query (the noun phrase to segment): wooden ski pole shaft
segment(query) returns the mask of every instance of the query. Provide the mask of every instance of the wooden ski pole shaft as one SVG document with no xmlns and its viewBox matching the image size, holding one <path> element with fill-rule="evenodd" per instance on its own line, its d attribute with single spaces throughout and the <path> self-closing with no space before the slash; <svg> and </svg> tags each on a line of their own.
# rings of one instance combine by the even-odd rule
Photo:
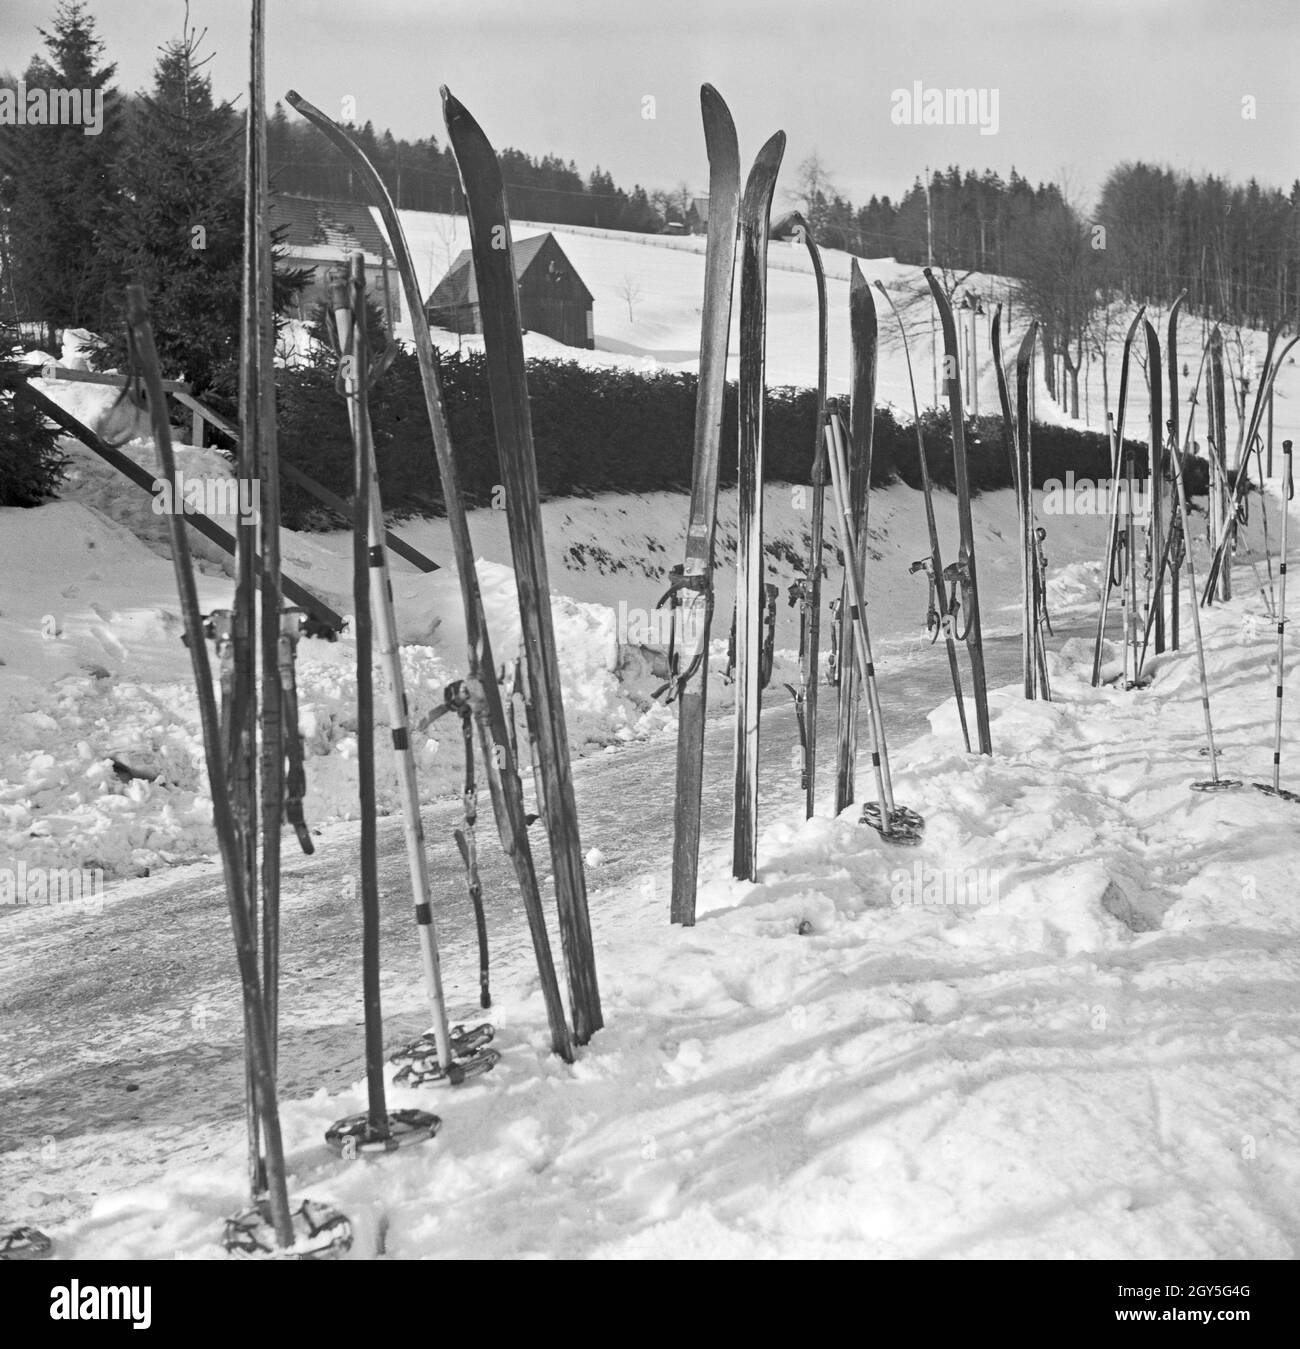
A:
<svg viewBox="0 0 1300 1349">
<path fill-rule="evenodd" d="M 368 479 L 368 551 L 371 611 L 374 618 L 384 682 L 392 745 L 403 815 L 403 829 L 422 970 L 440 1067 L 446 1072 L 453 1062 L 432 901 L 426 842 L 421 818 L 417 776 L 408 723 L 407 702 L 384 538 L 383 510 L 369 417 L 360 400 L 358 353 L 353 350 L 357 333 L 347 287 L 340 284 L 331 289 L 342 353 L 353 351 L 354 359 L 347 364 L 344 382 L 354 441 L 358 447 L 364 446 L 367 462 L 363 465 Z M 355 276 L 360 255 L 353 255 L 352 267 Z"/>
<path fill-rule="evenodd" d="M 255 930 L 243 888 L 245 879 L 242 849 L 232 812 L 209 662 L 183 515 L 168 513 L 167 523 L 186 636 L 197 690 L 205 756 L 213 805 L 213 818 L 222 861 L 244 1003 L 249 1073 L 256 1105 L 254 1116 L 265 1144 L 267 1201 L 277 1241 L 284 1248 L 294 1243 L 287 1193 L 273 1058 L 259 974 Z M 181 499 L 158 360 L 143 288 L 127 286 L 128 321 L 139 357 L 148 396 L 161 475 L 174 486 L 177 501 Z"/>
<path fill-rule="evenodd" d="M 857 569 L 857 557 L 847 494 L 847 453 L 837 404 L 832 400 L 827 405 L 826 436 L 842 546 L 845 562 L 845 575 L 852 611 L 850 623 L 860 674 L 867 692 L 868 721 L 872 740 L 872 759 L 882 814 L 883 832 L 888 834 L 895 809 L 883 728 L 878 722 L 878 706 L 874 696 L 875 678 L 861 579 Z"/>
<path fill-rule="evenodd" d="M 1272 782 L 1274 792 L 1280 791 L 1280 772 L 1283 714 L 1286 602 L 1289 503 L 1293 495 L 1292 458 L 1292 440 L 1284 440 L 1282 446 L 1284 458 L 1282 493 L 1282 515 L 1280 549 L 1277 625 L 1274 744 Z"/>
</svg>

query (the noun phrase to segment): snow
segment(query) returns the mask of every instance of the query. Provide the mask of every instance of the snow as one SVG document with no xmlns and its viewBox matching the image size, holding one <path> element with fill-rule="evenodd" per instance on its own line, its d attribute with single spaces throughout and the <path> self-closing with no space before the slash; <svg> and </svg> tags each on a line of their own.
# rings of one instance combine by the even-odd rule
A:
<svg viewBox="0 0 1300 1349">
<path fill-rule="evenodd" d="M 920 846 L 894 850 L 848 813 L 805 821 L 794 787 L 760 815 L 758 881 L 733 882 L 726 849 L 706 839 L 696 927 L 668 925 L 673 713 L 647 696 L 658 681 L 626 624 L 651 615 L 683 543 L 685 500 L 670 494 L 549 501 L 544 511 L 559 651 L 581 811 L 605 1026 L 568 1066 L 550 1054 L 545 1011 L 523 923 L 490 875 L 497 1069 L 453 1091 L 390 1090 L 389 1107 L 435 1109 L 444 1121 L 437 1140 L 372 1162 L 340 1163 L 322 1144 L 326 1126 L 364 1108 L 355 948 L 355 676 L 350 643 L 303 642 L 298 665 L 316 860 L 286 856 L 281 1101 L 292 1193 L 336 1203 L 354 1222 L 356 1258 L 662 1257 L 1295 1258 L 1300 1149 L 1292 1106 L 1300 1087 L 1295 806 L 1250 789 L 1271 771 L 1275 631 L 1246 564 L 1235 569 L 1237 599 L 1202 613 L 1221 772 L 1248 785 L 1222 794 L 1188 790 L 1209 774 L 1189 607 L 1183 602 L 1184 651 L 1152 659 L 1150 687 L 1127 692 L 1088 684 L 1103 521 L 1075 516 L 1048 518 L 1052 615 L 1063 638 L 1049 658 L 1055 702 L 1026 704 L 1013 683 L 992 690 L 994 759 L 961 754 L 954 706 L 912 675 L 943 660 L 920 632 L 926 585 L 906 567 L 925 547 L 920 497 L 900 485 L 872 496 L 868 598 L 887 718 L 928 711 L 929 733 L 891 741 L 896 797 L 928 821 Z M 95 903 L 0 908 L 0 1076 L 11 1132 L 0 1158 L 2 1222 L 38 1222 L 68 1258 L 213 1257 L 224 1219 L 245 1203 L 238 996 L 213 846 L 196 712 L 164 533 L 147 500 L 72 445 L 75 472 L 60 502 L 0 515 L 0 606 L 0 866 L 100 866 L 114 883 Z M 478 974 L 441 800 L 460 788 L 459 728 L 427 718 L 463 667 L 464 638 L 444 522 L 419 521 L 398 531 L 444 566 L 427 577 L 394 560 L 394 588 L 435 874 L 445 977 L 455 1017 L 472 1017 Z M 635 242 L 567 231 L 562 242 L 597 296 L 598 361 L 693 362 L 698 241 Z M 989 637 L 1016 629 L 1019 576 L 1014 501 L 1003 491 L 975 502 L 977 551 Z M 425 1022 L 404 879 L 385 880 L 384 999 L 390 1045 Z M 470 525 L 498 661 L 512 660 L 520 642 L 504 515 L 478 510 Z M 809 281 L 793 249 L 773 274 L 772 379 L 808 379 Z M 285 569 L 348 612 L 349 539 L 285 533 Z M 153 465 L 147 430 L 95 385 L 42 381 L 41 388 Z M 773 576 L 784 593 L 809 520 L 806 499 L 773 485 L 765 503 Z M 797 615 L 781 603 L 768 727 L 793 739 L 779 685 L 796 671 Z M 736 500 L 723 494 L 718 614 L 731 606 Z M 201 548 L 203 608 L 230 601 L 228 563 Z M 617 318 L 616 285 L 635 264 L 646 292 L 634 322 Z M 883 394 L 910 407 L 898 353 L 883 339 Z M 229 472 L 219 454 L 181 447 L 186 472 Z M 845 329 L 845 258 L 830 257 L 837 330 Z M 729 720 L 708 728 L 714 765 L 729 755 Z M 380 757 L 381 810 L 398 801 L 391 766 Z M 955 539 L 955 502 L 940 494 L 939 530 Z M 902 284 L 915 270 L 871 263 L 867 274 Z M 1291 368 L 1279 390 L 1279 429 L 1290 425 Z M 489 821 L 478 836 L 486 867 L 499 866 Z M 1283 786 L 1300 747 L 1287 716 Z M 1300 671 L 1283 674 L 1287 710 L 1300 700 Z M 1191 543 L 1202 575 L 1207 558 L 1197 516 Z M 726 710 L 731 690 L 713 679 L 713 710 Z M 119 780 L 111 757 L 152 776 Z M 1245 537 L 1259 555 L 1258 506 Z M 412 237 L 429 259 L 433 230 Z"/>
<path fill-rule="evenodd" d="M 665 859 L 646 857 L 640 877 L 598 897 L 592 916 L 607 1023 L 570 1068 L 548 1053 L 542 997 L 526 973 L 502 985 L 493 1015 L 504 1057 L 494 1072 L 450 1094 L 391 1091 L 390 1107 L 435 1108 L 445 1121 L 437 1141 L 362 1166 L 331 1161 L 320 1140 L 331 1121 L 365 1107 L 362 1085 L 295 1094 L 282 1107 L 295 1193 L 335 1202 L 355 1223 L 357 1256 L 464 1258 L 585 1257 L 1289 1258 L 1297 1252 L 1286 1196 L 1300 1180 L 1300 1147 L 1290 1106 L 1300 1085 L 1295 1043 L 1296 918 L 1291 880 L 1300 859 L 1292 806 L 1249 791 L 1197 795 L 1188 783 L 1206 775 L 1197 676 L 1191 652 L 1159 658 L 1150 688 L 1126 693 L 1088 686 L 1089 644 L 1072 640 L 1050 661 L 1056 703 L 1025 704 L 1008 688 L 994 696 L 993 761 L 958 754 L 950 721 L 895 753 L 897 796 L 928 818 L 923 844 L 898 852 L 846 816 L 803 822 L 792 808 L 762 830 L 758 882 L 730 881 L 723 857 L 708 858 L 696 928 L 668 927 Z M 189 1128 L 178 1161 L 142 1156 L 129 1125 L 100 1128 L 95 1175 L 102 1197 L 83 1196 L 81 1215 L 56 1228 L 61 1250 L 75 1257 L 211 1256 L 222 1218 L 241 1204 L 239 1121 Z M 1249 781 L 1268 771 L 1271 698 L 1266 624 L 1242 628 L 1257 603 L 1239 600 L 1205 614 L 1210 677 L 1224 769 Z M 10 1192 L 57 1213 L 82 1165 L 72 1160 Z M 48 940 L 53 914 L 30 911 L 8 921 L 8 961 Z M 1287 698 L 1300 697 L 1300 675 L 1289 673 Z"/>
<path fill-rule="evenodd" d="M 528 334 L 524 343 L 529 356 L 557 356 L 590 364 L 694 370 L 697 364 L 704 257 L 704 238 L 649 235 L 515 220 L 511 234 L 517 241 L 551 230 L 594 297 L 595 352 L 567 348 L 537 334 Z M 769 246 L 766 366 L 768 383 L 816 386 L 817 328 L 811 267 L 804 245 L 773 239 Z M 933 402 L 932 368 L 935 355 L 942 368 L 942 333 L 930 323 L 931 301 L 921 267 L 885 258 L 857 259 L 868 283 L 882 282 L 904 316 L 921 407 Z M 975 272 L 958 274 L 961 295 L 982 295 L 985 314 L 976 320 L 977 401 L 981 413 L 996 413 L 1000 407 L 988 333 L 996 303 L 1004 301 L 1003 353 L 1012 364 L 1024 330 L 1024 317 L 1005 277 Z M 463 217 L 405 210 L 398 212 L 427 298 L 468 240 Z M 849 394 L 849 279 L 852 254 L 828 248 L 821 250 L 827 277 L 829 392 L 840 397 Z M 910 422 L 912 403 L 898 326 L 884 301 L 875 293 L 880 341 L 877 401 Z M 1076 422 L 1047 394 L 1039 347 L 1033 404 L 1036 420 L 1105 431 L 1102 371 L 1094 359 L 1087 382 L 1080 378 L 1080 419 Z M 1207 332 L 1201 316 L 1182 312 L 1178 324 L 1179 363 L 1189 370 L 1180 380 L 1181 426 L 1186 427 L 1189 402 Z M 1275 411 L 1275 441 L 1300 438 L 1300 369 L 1290 358 L 1279 374 Z M 1125 423 L 1131 437 L 1144 441 L 1149 419 L 1144 340 L 1140 328 L 1134 343 Z M 1132 308 L 1116 304 L 1108 333 L 1107 359 L 1111 406 L 1117 397 L 1122 346 Z M 1243 328 L 1240 335 L 1252 395 L 1265 345 L 1265 333 Z M 434 331 L 435 344 L 477 348 L 480 338 Z M 738 304 L 733 304 L 729 378 L 738 375 Z M 1165 348 L 1169 313 L 1154 306 L 1146 312 Z M 1236 330 L 1225 330 L 1229 363 L 1237 370 Z M 639 291 L 629 320 L 626 294 L 630 278 Z M 397 336 L 410 340 L 409 322 L 398 325 Z M 1199 426 L 1204 427 L 1202 387 Z"/>
</svg>

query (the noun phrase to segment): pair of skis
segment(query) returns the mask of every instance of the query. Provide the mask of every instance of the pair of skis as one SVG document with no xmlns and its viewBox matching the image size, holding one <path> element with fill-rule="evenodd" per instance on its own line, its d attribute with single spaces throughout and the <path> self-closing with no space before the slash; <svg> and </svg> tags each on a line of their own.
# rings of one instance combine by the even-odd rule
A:
<svg viewBox="0 0 1300 1349">
<path fill-rule="evenodd" d="M 865 803 L 860 821 L 873 827 L 888 841 L 905 844 L 919 843 L 925 822 L 917 812 L 898 805 L 894 799 L 883 717 L 876 678 L 865 598 L 864 565 L 865 552 L 854 515 L 853 487 L 845 431 L 836 399 L 827 403 L 824 430 L 836 505 L 836 519 L 844 561 L 845 596 L 839 609 L 846 626 L 840 637 L 842 652 L 852 651 L 851 666 L 866 701 L 871 742 L 871 761 L 877 789 L 877 803 Z M 841 672 L 841 691 L 844 685 L 847 669 Z"/>
<path fill-rule="evenodd" d="M 1130 363 L 1133 343 L 1146 311 L 1143 305 L 1131 321 L 1123 346 L 1117 413 L 1112 417 L 1108 414 L 1111 448 L 1111 509 L 1103 567 L 1102 591 L 1094 649 L 1091 683 L 1094 688 L 1100 685 L 1104 641 L 1111 594 L 1118 586 L 1125 595 L 1134 581 L 1130 574 L 1133 565 L 1132 548 L 1132 492 L 1131 453 L 1125 450 L 1123 437 Z M 1125 622 L 1125 668 L 1127 672 L 1130 630 Z M 1120 489 L 1120 471 L 1125 471 L 1125 490 Z"/>
<path fill-rule="evenodd" d="M 435 1114 L 413 1110 L 389 1111 L 386 1103 L 379 953 L 379 900 L 374 759 L 373 657 L 375 617 L 379 613 L 380 644 L 388 670 L 389 705 L 404 808 L 414 790 L 413 763 L 401 751 L 406 747 L 405 704 L 382 534 L 382 507 L 378 497 L 373 438 L 368 403 L 371 376 L 363 258 L 353 254 L 347 279 L 337 274 L 330 289 L 340 348 L 339 384 L 347 402 L 353 442 L 353 589 L 356 654 L 364 1034 L 368 1105 L 366 1112 L 336 1121 L 325 1133 L 327 1143 L 349 1159 L 388 1151 L 434 1137 L 441 1122 Z M 416 909 L 440 1055 L 450 1056 L 439 964 L 428 901 L 427 869 L 416 800 L 414 836 L 409 812 L 406 819 L 408 842 L 417 841 L 420 855 L 412 860 L 414 885 L 424 884 L 424 893 L 416 892 Z"/>
<path fill-rule="evenodd" d="M 1210 518 L 1218 524 L 1215 549 L 1201 599 L 1202 604 L 1212 603 L 1219 588 L 1224 599 L 1230 598 L 1230 555 L 1236 544 L 1237 529 L 1243 514 L 1250 482 L 1247 466 L 1250 448 L 1255 445 L 1266 406 L 1278 373 L 1288 354 L 1300 339 L 1300 334 L 1289 339 L 1274 358 L 1274 354 L 1282 324 L 1280 320 L 1269 332 L 1263 366 L 1264 372 L 1257 385 L 1254 403 L 1243 441 L 1245 450 L 1239 462 L 1235 481 L 1229 489 L 1226 467 L 1220 467 L 1219 478 L 1222 488 L 1222 508 L 1217 518 L 1212 508 Z M 1223 392 L 1219 389 L 1217 407 L 1223 407 Z M 1223 440 L 1224 430 L 1219 427 L 1219 441 Z"/>
<path fill-rule="evenodd" d="M 1024 697 L 1052 699 L 1046 661 L 1046 634 L 1049 622 L 1046 605 L 1045 559 L 1041 548 L 1045 532 L 1036 525 L 1033 508 L 1032 432 L 1030 394 L 1034 368 L 1034 354 L 1039 324 L 1033 319 L 1019 347 L 1016 364 L 1016 407 L 1013 415 L 1001 344 L 1002 305 L 997 306 L 992 323 L 991 344 L 1003 421 L 1003 439 L 1012 464 L 1021 536 L 1022 610 L 1022 672 Z"/>
<path fill-rule="evenodd" d="M 948 606 L 950 616 L 959 608 L 964 610 L 963 627 L 959 636 L 966 641 L 970 663 L 979 753 L 992 756 L 986 671 L 984 662 L 975 543 L 965 439 L 964 408 L 960 375 L 960 357 L 955 322 L 950 300 L 932 269 L 927 267 L 923 270 L 940 316 L 944 347 L 944 381 L 948 397 L 959 524 L 959 544 L 957 561 L 949 566 L 944 576 L 951 581 L 953 597 Z"/>
<path fill-rule="evenodd" d="M 907 334 L 901 315 L 882 283 L 878 279 L 874 284 L 890 308 L 895 318 L 904 352 L 914 417 L 914 430 L 922 482 L 929 548 L 928 556 L 911 564 L 911 573 L 922 571 L 930 581 L 926 625 L 934 642 L 943 634 L 954 693 L 965 748 L 969 753 L 971 744 L 957 650 L 956 628 L 945 599 L 945 570 L 934 507 L 933 486 L 928 464 Z"/>
<path fill-rule="evenodd" d="M 572 1062 L 574 1042 L 585 1043 L 603 1023 L 591 944 L 584 877 L 555 648 L 525 376 L 510 231 L 499 164 L 485 135 L 460 103 L 443 90 L 444 115 L 467 199 L 473 256 L 483 312 L 487 364 L 519 594 L 526 660 L 537 719 L 543 790 L 541 805 L 551 849 L 562 943 L 566 959 L 573 1029 L 566 1023 L 530 844 L 521 783 L 496 672 L 441 388 L 415 266 L 392 200 L 376 170 L 345 130 L 293 91 L 286 100 L 325 135 L 351 166 L 380 217 L 395 257 L 410 317 L 464 609 L 468 645 L 465 695 L 471 708 L 502 846 L 514 866 L 530 929 L 555 1053 Z"/>
<path fill-rule="evenodd" d="M 710 197 L 691 493 L 684 562 L 673 578 L 674 617 L 682 632 L 677 668 L 670 672 L 677 685 L 678 727 L 671 921 L 693 926 L 698 870 L 709 642 L 713 607 L 713 566 L 722 416 L 738 227 L 741 223 L 741 191 L 738 143 L 733 118 L 720 94 L 707 83 L 701 90 L 701 107 L 710 172 Z M 753 167 L 745 191 L 745 234 L 750 268 L 744 317 L 748 322 L 745 369 L 751 386 L 756 373 L 760 383 L 757 402 L 742 397 L 742 439 L 761 450 L 762 357 L 753 350 L 754 339 L 762 340 L 761 284 L 754 266 L 764 259 L 768 215 L 785 140 L 780 132 L 765 145 Z M 747 651 L 736 704 L 751 693 L 760 671 Z M 742 524 L 742 549 L 753 552 L 756 504 L 754 499 Z M 755 589 L 744 586 L 745 635 L 757 617 Z M 756 770 L 757 730 L 754 726 L 752 767 Z M 752 454 L 746 477 L 753 483 L 755 466 Z M 741 635 L 741 598 L 738 592 L 737 631 Z M 746 758 L 746 776 L 757 782 Z M 743 748 L 751 751 L 747 732 Z"/>
<path fill-rule="evenodd" d="M 794 700 L 800 743 L 800 786 L 805 795 L 805 816 L 812 819 L 815 808 L 817 751 L 818 669 L 821 623 L 822 582 L 826 572 L 824 561 L 824 524 L 828 463 L 825 450 L 824 422 L 828 367 L 828 312 L 825 274 L 820 251 L 804 218 L 796 211 L 787 221 L 798 238 L 805 244 L 813 271 L 816 290 L 818 337 L 818 362 L 813 455 L 810 479 L 812 493 L 809 550 L 805 576 L 793 582 L 788 593 L 791 606 L 798 605 L 800 621 L 800 681 L 798 687 L 786 685 Z"/>
<path fill-rule="evenodd" d="M 860 670 L 851 653 L 854 646 L 853 627 L 856 617 L 850 591 L 850 572 L 855 567 L 865 590 L 870 480 L 872 460 L 878 353 L 878 324 L 870 288 L 855 258 L 850 267 L 850 335 L 851 381 L 847 479 L 845 485 L 853 545 L 853 558 L 845 552 L 845 569 L 836 616 L 838 627 L 837 741 L 834 810 L 837 816 L 856 800 L 855 771 L 857 753 L 858 707 L 864 692 Z"/>
</svg>

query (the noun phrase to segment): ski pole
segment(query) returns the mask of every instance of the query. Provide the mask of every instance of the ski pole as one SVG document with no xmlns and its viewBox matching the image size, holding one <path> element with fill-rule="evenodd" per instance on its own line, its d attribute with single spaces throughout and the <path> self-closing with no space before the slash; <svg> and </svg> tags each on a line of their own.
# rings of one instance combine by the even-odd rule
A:
<svg viewBox="0 0 1300 1349">
<path fill-rule="evenodd" d="M 380 926 L 375 793 L 372 598 L 372 573 L 375 564 L 372 508 L 374 451 L 368 405 L 370 376 L 363 255 L 354 253 L 348 283 L 336 272 L 330 289 L 341 345 L 340 382 L 347 396 L 353 443 L 353 591 L 357 653 L 357 730 L 359 786 L 364 1040 L 368 1108 L 364 1113 L 337 1120 L 325 1133 L 327 1143 L 345 1156 L 388 1151 L 433 1137 L 441 1123 L 436 1115 L 408 1109 L 389 1113 L 386 1100 L 380 974 Z"/>
<path fill-rule="evenodd" d="M 1256 783 L 1258 789 L 1268 794 L 1282 796 L 1291 801 L 1300 800 L 1300 795 L 1282 790 L 1280 786 L 1280 767 L 1283 717 L 1287 562 L 1289 503 L 1293 498 L 1294 490 L 1292 471 L 1292 440 L 1284 440 L 1282 446 L 1284 458 L 1282 494 L 1282 513 L 1279 569 L 1279 589 L 1278 594 L 1273 765 L 1271 785 Z"/>
<path fill-rule="evenodd" d="M 1189 593 L 1197 653 L 1200 693 L 1212 772 L 1210 781 L 1194 781 L 1191 785 L 1192 790 L 1211 791 L 1232 789 L 1241 785 L 1239 781 L 1219 778 L 1218 757 L 1214 738 L 1201 624 L 1199 614 L 1199 594 L 1196 582 L 1193 551 L 1190 545 L 1190 533 L 1184 481 L 1184 465 L 1181 453 L 1175 445 L 1173 456 L 1177 505 L 1185 539 L 1189 541 L 1186 556 Z"/>
<path fill-rule="evenodd" d="M 1137 598 L 1135 554 L 1136 537 L 1134 503 L 1134 473 L 1133 454 L 1130 449 L 1125 457 L 1126 468 L 1125 485 L 1125 523 L 1128 564 L 1127 585 L 1125 592 L 1126 606 L 1124 633 L 1124 667 L 1126 680 L 1131 656 L 1133 664 L 1133 679 L 1131 687 L 1137 684 L 1136 612 Z"/>
<path fill-rule="evenodd" d="M 481 879 L 478 868 L 476 838 L 477 810 L 477 788 L 474 759 L 472 710 L 466 693 L 459 699 L 465 758 L 465 773 L 463 791 L 464 828 L 455 830 L 453 836 L 465 866 L 467 890 L 475 916 L 479 952 L 480 974 L 480 1006 L 485 1009 L 491 1007 L 488 940 Z"/>
<path fill-rule="evenodd" d="M 294 1233 L 288 1200 L 273 1058 L 258 965 L 255 929 L 245 890 L 244 853 L 231 808 L 230 788 L 221 751 L 220 729 L 188 541 L 182 516 L 173 512 L 166 515 L 170 544 L 196 689 L 213 810 L 213 820 L 221 855 L 242 990 L 248 1071 L 254 1106 L 249 1118 L 250 1134 L 256 1126 L 265 1145 L 266 1199 L 277 1242 L 282 1248 L 294 1244 Z M 143 287 L 127 286 L 127 311 L 132 343 L 148 393 L 156 448 L 162 476 L 176 486 L 176 471 L 160 369 Z"/>
<path fill-rule="evenodd" d="M 897 842 L 917 842 L 924 822 L 916 812 L 897 807 L 894 799 L 883 722 L 876 683 L 863 591 L 853 533 L 847 487 L 847 454 L 843 427 L 836 400 L 827 400 L 826 429 L 832 479 L 839 517 L 841 540 L 845 561 L 845 576 L 851 610 L 849 616 L 859 671 L 867 696 L 868 720 L 872 743 L 872 761 L 879 797 L 879 825 L 873 820 L 870 805 L 864 808 L 862 821 L 876 827 L 884 838 Z"/>
<path fill-rule="evenodd" d="M 882 283 L 878 279 L 873 285 L 882 294 L 894 315 L 899 330 L 905 356 L 914 415 L 914 429 L 921 475 L 928 533 L 931 545 L 930 560 L 930 576 L 932 591 L 940 585 L 944 570 L 932 497 L 932 483 L 930 478 L 908 341 L 900 313 Z M 957 640 L 951 624 L 943 623 L 941 618 L 940 623 L 943 629 L 955 699 L 965 749 L 969 754 L 971 746 L 957 653 Z"/>
<path fill-rule="evenodd" d="M 368 362 L 368 351 L 357 360 L 357 348 L 364 333 L 345 288 L 335 294 L 335 312 L 342 349 L 353 356 L 345 382 L 349 411 L 357 440 L 366 447 L 368 483 L 367 530 L 371 609 L 376 618 L 392 745 L 402 807 L 404 838 L 424 983 L 430 1012 L 433 1044 L 441 1074 L 435 1075 L 425 1066 L 422 1081 L 443 1080 L 454 1084 L 462 1078 L 455 1070 L 455 1054 L 449 1030 L 433 906 L 426 841 L 420 807 L 417 775 L 408 722 L 408 707 L 384 536 L 383 512 L 369 415 L 360 385 L 361 371 Z M 429 1047 L 427 1034 L 400 1051 L 397 1057 L 420 1057 L 419 1049 Z"/>
<path fill-rule="evenodd" d="M 1146 306 L 1142 305 L 1138 310 L 1130 324 L 1124 341 L 1116 417 L 1107 412 L 1107 422 L 1111 445 L 1111 483 L 1113 496 L 1105 559 L 1105 575 L 1095 643 L 1091 683 L 1094 688 L 1099 685 L 1102 660 L 1102 650 L 1111 589 L 1115 554 L 1119 547 L 1120 531 L 1120 509 L 1119 476 L 1122 465 L 1123 435 L 1127 398 L 1127 387 L 1132 344 L 1139 325 L 1143 320 Z"/>
</svg>

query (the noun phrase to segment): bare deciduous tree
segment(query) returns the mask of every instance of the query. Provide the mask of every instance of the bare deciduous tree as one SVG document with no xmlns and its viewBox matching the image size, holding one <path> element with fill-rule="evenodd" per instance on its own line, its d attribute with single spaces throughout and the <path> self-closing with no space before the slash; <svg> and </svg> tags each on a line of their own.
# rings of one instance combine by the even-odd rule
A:
<svg viewBox="0 0 1300 1349">
<path fill-rule="evenodd" d="M 616 289 L 616 293 L 626 302 L 630 324 L 635 322 L 634 309 L 634 304 L 642 298 L 643 293 L 639 280 L 634 274 L 629 272 L 624 274 Z"/>
</svg>

